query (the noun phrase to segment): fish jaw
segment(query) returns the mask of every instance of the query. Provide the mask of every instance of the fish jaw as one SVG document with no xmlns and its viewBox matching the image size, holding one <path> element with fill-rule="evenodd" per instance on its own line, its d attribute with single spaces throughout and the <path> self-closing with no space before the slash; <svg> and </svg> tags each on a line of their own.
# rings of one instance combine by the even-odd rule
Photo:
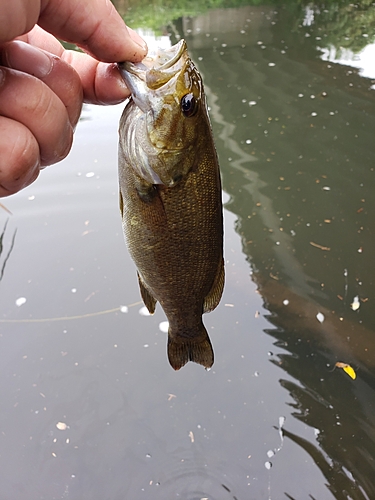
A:
<svg viewBox="0 0 375 500">
<path fill-rule="evenodd" d="M 133 101 L 143 112 L 147 112 L 158 107 L 161 103 L 156 98 L 158 96 L 149 91 L 154 91 L 163 86 L 165 91 L 166 86 L 170 81 L 182 68 L 188 57 L 187 52 L 186 42 L 182 40 L 169 49 L 158 49 L 150 54 L 140 63 L 123 62 L 118 64 L 119 71 L 131 93 Z"/>
</svg>

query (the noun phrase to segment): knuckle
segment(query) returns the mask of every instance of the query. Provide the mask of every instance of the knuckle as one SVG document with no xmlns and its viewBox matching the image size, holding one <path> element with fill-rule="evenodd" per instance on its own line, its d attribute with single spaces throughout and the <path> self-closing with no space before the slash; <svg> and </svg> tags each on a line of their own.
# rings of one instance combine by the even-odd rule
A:
<svg viewBox="0 0 375 500">
<path fill-rule="evenodd" d="M 37 142 L 31 133 L 20 133 L 5 144 L 1 140 L 0 147 L 2 153 L 0 157 L 0 196 L 7 196 L 16 193 L 33 182 L 39 176 L 39 148 Z"/>
</svg>

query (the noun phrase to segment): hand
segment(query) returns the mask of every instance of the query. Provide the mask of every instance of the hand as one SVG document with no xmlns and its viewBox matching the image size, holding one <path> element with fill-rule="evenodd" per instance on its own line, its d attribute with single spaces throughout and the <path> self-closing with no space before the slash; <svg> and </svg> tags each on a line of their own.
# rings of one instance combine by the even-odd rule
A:
<svg viewBox="0 0 375 500">
<path fill-rule="evenodd" d="M 98 104 L 112 104 L 123 101 L 129 93 L 114 63 L 126 60 L 138 62 L 147 54 L 147 47 L 141 38 L 132 30 L 127 27 L 109 0 L 0 0 L 0 197 L 15 193 L 35 180 L 41 168 L 59 161 L 67 155 L 71 147 L 73 132 L 79 118 L 83 101 Z M 76 44 L 91 55 L 65 50 L 54 36 Z"/>
</svg>

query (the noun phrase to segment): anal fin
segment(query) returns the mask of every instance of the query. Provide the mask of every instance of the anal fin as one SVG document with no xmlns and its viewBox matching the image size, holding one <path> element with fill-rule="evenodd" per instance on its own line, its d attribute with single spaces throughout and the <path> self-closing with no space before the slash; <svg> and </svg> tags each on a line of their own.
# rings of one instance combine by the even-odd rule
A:
<svg viewBox="0 0 375 500">
<path fill-rule="evenodd" d="M 148 290 L 145 285 L 139 273 L 137 272 L 140 291 L 142 299 L 150 314 L 153 314 L 155 310 L 157 300 L 156 300 Z"/>
<path fill-rule="evenodd" d="M 206 313 L 211 311 L 215 309 L 219 303 L 223 292 L 224 286 L 225 276 L 224 263 L 224 259 L 221 259 L 213 284 L 210 291 L 204 300 L 203 308 L 203 312 Z"/>
</svg>

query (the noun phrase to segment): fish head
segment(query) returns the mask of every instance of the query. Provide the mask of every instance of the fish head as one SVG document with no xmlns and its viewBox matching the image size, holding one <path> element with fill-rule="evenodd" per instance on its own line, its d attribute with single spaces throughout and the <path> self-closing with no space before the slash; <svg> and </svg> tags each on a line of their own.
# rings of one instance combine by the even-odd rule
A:
<svg viewBox="0 0 375 500">
<path fill-rule="evenodd" d="M 138 130 L 132 135 L 138 138 L 138 143 L 142 151 L 138 156 L 138 162 L 141 157 L 143 165 L 136 167 L 146 181 L 150 181 L 154 184 L 162 184 L 171 187 L 180 182 L 192 169 L 196 160 L 198 142 L 204 139 L 205 134 L 201 126 L 207 126 L 208 118 L 202 80 L 197 69 L 189 57 L 185 40 L 182 40 L 175 45 L 167 49 L 159 49 L 149 55 L 140 63 L 133 63 L 127 62 L 118 64 L 121 74 L 131 92 L 132 101 L 138 108 Z"/>
</svg>

